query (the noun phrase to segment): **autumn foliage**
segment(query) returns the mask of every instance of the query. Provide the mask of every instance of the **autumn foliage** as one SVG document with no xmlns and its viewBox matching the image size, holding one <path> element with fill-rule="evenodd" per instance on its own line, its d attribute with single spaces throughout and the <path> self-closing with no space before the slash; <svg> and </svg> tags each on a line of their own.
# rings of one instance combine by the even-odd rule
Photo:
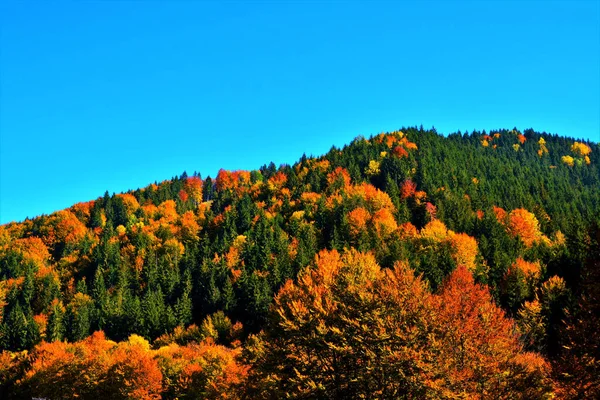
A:
<svg viewBox="0 0 600 400">
<path fill-rule="evenodd" d="M 539 223 L 534 214 L 524 209 L 516 209 L 508 214 L 507 231 L 514 237 L 519 237 L 528 248 L 535 242 L 541 239 L 542 235 L 539 228 Z"/>
<path fill-rule="evenodd" d="M 397 263 L 393 269 L 382 270 L 371 255 L 352 251 L 342 254 L 323 251 L 316 258 L 314 267 L 301 274 L 297 283 L 287 282 L 275 299 L 274 319 L 261 343 L 251 349 L 258 361 L 251 374 L 253 396 L 269 398 L 286 394 L 293 397 L 328 398 L 399 397 L 440 398 L 498 398 L 509 392 L 523 399 L 543 398 L 549 391 L 549 366 L 540 356 L 522 351 L 518 338 L 513 332 L 512 323 L 493 302 L 487 290 L 476 284 L 466 268 L 460 267 L 448 278 L 438 294 L 430 294 L 426 284 L 403 263 Z"/>
<path fill-rule="evenodd" d="M 28 397 L 46 397 L 56 399 L 87 398 L 135 399 L 145 400 L 167 398 L 187 398 L 228 399 L 239 398 L 238 387 L 246 375 L 247 368 L 239 363 L 240 350 L 231 349 L 215 344 L 210 337 L 200 342 L 193 342 L 183 346 L 172 343 L 154 350 L 143 337 L 133 335 L 126 341 L 117 343 L 106 339 L 102 332 L 96 332 L 85 340 L 73 343 L 67 343 L 58 341 L 50 343 L 44 342 L 34 348 L 31 354 L 7 360 L 1 371 L 8 377 L 25 367 L 19 380 L 4 382 L 13 385 L 13 394 Z M 7 353 L 2 353 L 0 359 L 6 359 Z"/>
<path fill-rule="evenodd" d="M 267 164 L 253 171 L 219 171 L 216 178 L 182 175 L 125 193 L 105 195 L 54 213 L 0 226 L 0 398 L 115 398 L 156 399 L 311 398 L 516 399 L 598 397 L 598 370 L 595 265 L 587 259 L 599 259 L 593 247 L 600 237 L 584 229 L 600 214 L 600 199 L 597 145 L 530 131 L 507 130 L 439 135 L 433 130 L 410 128 L 357 139 L 320 157 L 304 156 L 294 165 Z"/>
</svg>

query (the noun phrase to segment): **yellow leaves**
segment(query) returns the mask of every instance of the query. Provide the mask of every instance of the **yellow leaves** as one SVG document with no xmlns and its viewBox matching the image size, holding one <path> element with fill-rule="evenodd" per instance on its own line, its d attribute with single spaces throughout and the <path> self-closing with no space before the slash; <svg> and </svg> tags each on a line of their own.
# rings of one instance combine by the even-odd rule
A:
<svg viewBox="0 0 600 400">
<path fill-rule="evenodd" d="M 448 229 L 442 221 L 436 219 L 431 221 L 427 224 L 421 229 L 421 237 L 434 240 L 438 240 L 440 241 L 445 240 L 448 236 Z"/>
<path fill-rule="evenodd" d="M 125 235 L 127 230 L 126 229 L 123 225 L 118 225 L 116 229 L 116 231 L 119 236 L 123 236 Z"/>
<path fill-rule="evenodd" d="M 571 150 L 577 158 L 567 155 L 561 157 L 561 161 L 568 166 L 573 167 L 576 163 L 579 167 L 584 163 L 587 165 L 591 164 L 591 160 L 589 156 L 591 153 L 591 148 L 586 143 L 576 142 L 571 146 Z"/>
<path fill-rule="evenodd" d="M 380 164 L 379 162 L 375 160 L 371 160 L 369 163 L 368 167 L 366 168 L 365 173 L 368 176 L 374 176 L 379 175 L 380 171 Z"/>
<path fill-rule="evenodd" d="M 562 246 L 566 244 L 566 238 L 564 234 L 559 230 L 555 233 L 554 237 L 553 246 Z"/>
<path fill-rule="evenodd" d="M 476 239 L 464 233 L 452 234 L 450 240 L 453 250 L 453 257 L 458 266 L 465 266 L 469 271 L 473 272 L 476 267 L 476 257 L 478 253 L 478 247 Z"/>
<path fill-rule="evenodd" d="M 520 150 L 520 145 L 518 144 L 513 144 L 512 146 L 514 151 L 517 152 Z"/>
<path fill-rule="evenodd" d="M 132 346 L 136 346 L 140 348 L 145 351 L 149 351 L 150 349 L 150 345 L 148 341 L 144 338 L 136 334 L 133 334 L 129 336 L 128 340 L 128 344 Z"/>
<path fill-rule="evenodd" d="M 290 218 L 290 219 L 298 221 L 302 221 L 303 220 L 305 215 L 305 211 L 304 210 L 301 210 L 293 212 Z"/>
<path fill-rule="evenodd" d="M 539 137 L 541 138 L 538 141 L 539 146 L 539 150 L 537 152 L 538 156 L 541 157 L 545 154 L 549 153 L 548 152 L 548 150 L 546 146 L 545 147 L 546 142 L 543 137 Z"/>
<path fill-rule="evenodd" d="M 169 254 L 174 255 L 183 255 L 185 250 L 184 246 L 177 240 L 173 238 L 165 241 L 163 245 L 163 249 Z"/>
<path fill-rule="evenodd" d="M 472 178 L 472 183 L 476 185 L 479 184 L 479 179 L 475 177 Z"/>
<path fill-rule="evenodd" d="M 558 294 L 566 291 L 566 284 L 563 278 L 557 276 L 553 276 L 547 280 L 542 286 L 542 291 L 546 297 L 549 297 L 549 294 L 554 293 Z"/>
<path fill-rule="evenodd" d="M 482 146 L 484 147 L 488 147 L 489 145 L 489 144 L 488 140 L 484 139 L 481 142 Z"/>
<path fill-rule="evenodd" d="M 566 155 L 567 156 L 562 156 L 561 159 L 562 162 L 570 167 L 573 167 L 574 163 L 574 159 L 572 156 Z"/>
</svg>

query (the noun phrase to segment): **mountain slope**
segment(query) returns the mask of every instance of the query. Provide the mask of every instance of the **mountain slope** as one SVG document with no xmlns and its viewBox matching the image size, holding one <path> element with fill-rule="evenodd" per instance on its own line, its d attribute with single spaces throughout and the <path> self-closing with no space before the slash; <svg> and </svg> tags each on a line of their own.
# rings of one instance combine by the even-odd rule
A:
<svg viewBox="0 0 600 400">
<path fill-rule="evenodd" d="M 260 331 L 273 324 L 272 300 L 287 281 L 303 275 L 320 251 L 371 253 L 376 264 L 387 271 L 397 267 L 399 261 L 421 276 L 429 290 L 445 294 L 447 277 L 462 268 L 479 283 L 485 284 L 495 302 L 514 318 L 520 328 L 520 345 L 557 359 L 562 353 L 560 328 L 565 306 L 575 309 L 593 239 L 587 232 L 600 216 L 600 150 L 597 144 L 527 130 L 523 133 L 511 130 L 442 136 L 433 131 L 409 128 L 365 139 L 360 137 L 341 149 L 334 148 L 323 157 L 303 157 L 293 165 L 266 165 L 255 171 L 220 171 L 216 179 L 185 175 L 124 194 L 108 195 L 47 216 L 0 226 L 0 297 L 3 301 L 0 330 L 0 348 L 13 351 L 33 348 L 40 340 L 80 342 L 99 329 L 110 339 L 124 341 L 133 334 L 155 341 L 154 345 L 211 337 L 224 346 Z M 202 327 L 184 330 L 194 322 Z"/>
</svg>

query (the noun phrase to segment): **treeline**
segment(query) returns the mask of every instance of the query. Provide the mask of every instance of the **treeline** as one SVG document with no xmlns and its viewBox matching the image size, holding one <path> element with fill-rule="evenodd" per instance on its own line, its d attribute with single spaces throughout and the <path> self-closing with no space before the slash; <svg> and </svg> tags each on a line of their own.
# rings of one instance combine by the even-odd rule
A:
<svg viewBox="0 0 600 400">
<path fill-rule="evenodd" d="M 0 226 L 0 347 L 7 362 L 1 376 L 6 392 L 53 397 L 58 395 L 28 392 L 41 372 L 50 382 L 55 371 L 36 364 L 39 357 L 59 351 L 79 359 L 84 367 L 99 362 L 97 381 L 104 382 L 112 368 L 136 369 L 126 355 L 132 351 L 156 367 L 157 387 L 149 396 L 188 390 L 171 388 L 164 380 L 169 374 L 165 358 L 163 349 L 178 341 L 191 354 L 200 347 L 224 354 L 237 375 L 226 380 L 237 388 L 216 390 L 223 393 L 249 392 L 262 397 L 284 392 L 318 397 L 328 393 L 353 396 L 377 392 L 377 385 L 388 373 L 375 377 L 365 370 L 362 379 L 343 371 L 320 377 L 317 370 L 334 371 L 344 362 L 367 363 L 389 357 L 392 370 L 404 366 L 414 372 L 412 389 L 403 395 L 449 396 L 461 389 L 483 397 L 523 389 L 520 379 L 535 379 L 538 391 L 525 398 L 542 397 L 553 391 L 566 396 L 598 391 L 598 357 L 589 341 L 581 340 L 597 307 L 597 261 L 600 181 L 598 144 L 535 132 L 510 130 L 441 136 L 433 130 L 410 128 L 368 138 L 359 137 L 342 149 L 333 148 L 324 157 L 302 157 L 295 165 L 266 165 L 255 171 L 220 171 L 215 180 L 187 174 L 128 193 L 108 195 L 47 216 Z M 503 337 L 504 354 L 493 351 L 473 364 L 436 365 L 452 358 L 441 346 L 438 353 L 423 353 L 423 348 L 436 348 L 426 340 L 455 341 L 443 330 L 457 318 L 428 318 L 438 296 L 461 296 L 459 291 L 446 289 L 457 270 L 487 301 L 474 315 L 488 309 L 500 323 L 487 327 L 471 319 L 466 338 L 482 329 Z M 309 275 L 307 265 L 319 269 L 318 253 L 324 251 L 370 259 L 378 273 L 360 278 L 366 262 L 350 278 L 344 277 L 331 301 L 355 307 L 345 321 L 335 321 L 327 314 L 320 326 L 314 314 L 326 312 L 315 304 L 331 286 L 302 289 L 320 293 L 318 297 L 288 299 L 288 305 L 278 303 L 296 279 L 300 288 Z M 362 326 L 378 326 L 372 312 L 388 314 L 398 330 L 417 325 L 413 346 L 398 336 L 397 347 L 382 350 L 373 338 L 371 356 L 354 354 L 358 344 L 346 342 Z M 397 293 L 367 304 L 362 297 L 384 296 L 370 291 L 383 279 L 407 279 L 406 270 L 419 278 L 419 292 L 433 293 L 431 298 L 423 295 L 412 320 L 397 315 L 400 299 Z M 461 380 L 484 366 L 511 378 L 492 387 L 491 376 L 480 376 L 477 384 Z M 391 362 L 410 349 L 429 369 L 416 373 L 413 367 Z M 86 360 L 86 346 L 104 346 L 108 360 Z M 303 371 L 287 351 L 297 347 L 316 354 L 302 361 Z M 278 340 L 315 335 L 313 343 L 277 345 Z M 180 368 L 207 368 L 201 356 L 191 356 Z M 188 387 L 192 390 L 211 386 L 221 371 Z M 399 388 L 377 394 L 382 398 L 397 398 L 406 389 Z M 72 393 L 101 393 L 101 383 Z M 292 314 L 284 324 L 279 307 L 293 307 Z M 357 298 L 341 299 L 345 291 L 363 293 Z M 387 276 L 403 265 L 402 278 Z M 193 379 L 180 371 L 174 380 Z M 352 263 L 343 255 L 339 269 Z M 312 321 L 297 308 L 308 307 Z M 129 393 L 118 382 L 109 387 Z M 268 366 L 281 365 L 284 371 L 270 371 Z M 433 331 L 414 322 L 421 318 Z M 536 366 L 528 370 L 522 356 Z M 574 370 L 584 358 L 584 370 Z M 303 376 L 289 377 L 292 369 Z M 382 326 L 384 336 L 392 326 Z M 463 302 L 453 312 L 464 310 Z"/>
</svg>

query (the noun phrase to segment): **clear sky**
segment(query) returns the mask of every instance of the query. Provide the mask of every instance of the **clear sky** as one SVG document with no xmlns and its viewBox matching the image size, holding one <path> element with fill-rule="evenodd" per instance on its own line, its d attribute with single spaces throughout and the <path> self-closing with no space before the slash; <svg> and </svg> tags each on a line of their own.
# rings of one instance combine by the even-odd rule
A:
<svg viewBox="0 0 600 400">
<path fill-rule="evenodd" d="M 600 141 L 600 1 L 519 1 L 325 2 L 309 1 L 271 2 L 139 1 L 24 2 L 0 1 L 0 223 L 20 220 L 101 196 L 105 190 L 118 193 L 187 172 L 214 176 L 219 169 L 255 169 L 272 160 L 277 164 L 295 162 L 303 153 L 321 155 L 333 145 L 341 146 L 359 134 L 366 135 L 421 124 L 444 133 L 477 129 L 526 128 Z"/>
</svg>

